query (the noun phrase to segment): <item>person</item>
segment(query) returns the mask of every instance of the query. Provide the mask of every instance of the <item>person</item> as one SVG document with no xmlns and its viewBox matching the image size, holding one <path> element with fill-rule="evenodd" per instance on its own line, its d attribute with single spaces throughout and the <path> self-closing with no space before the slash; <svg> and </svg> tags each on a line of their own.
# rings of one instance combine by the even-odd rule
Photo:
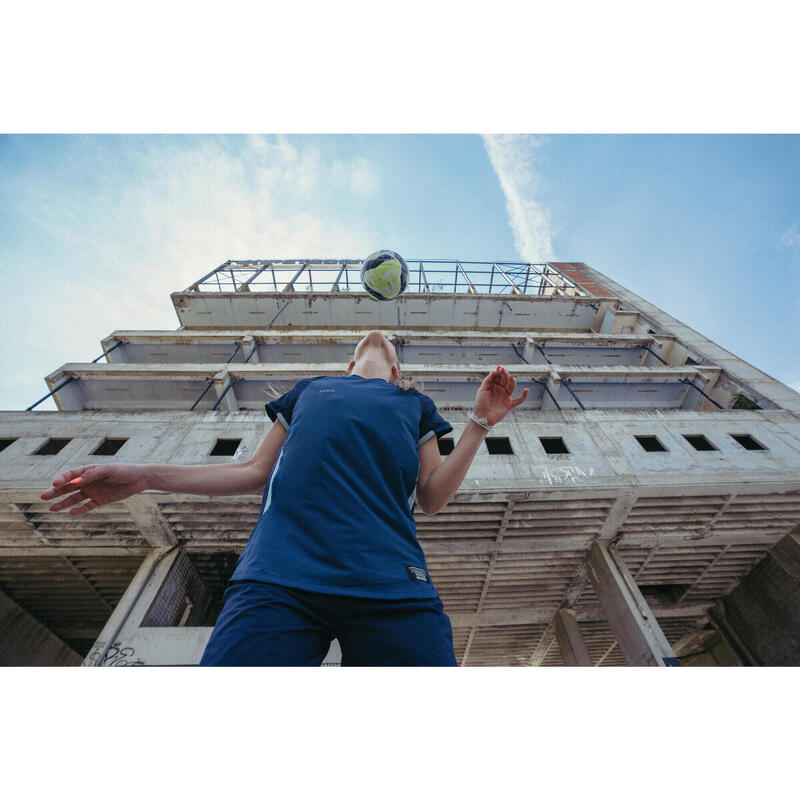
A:
<svg viewBox="0 0 800 800">
<path fill-rule="evenodd" d="M 394 345 L 377 329 L 360 339 L 344 376 L 322 376 L 298 381 L 289 392 L 265 404 L 272 426 L 250 461 L 217 465 L 114 464 L 85 466 L 62 473 L 41 499 L 69 495 L 50 507 L 78 516 L 145 490 L 224 496 L 262 492 L 261 512 L 224 594 L 223 607 L 199 665 L 320 665 L 335 638 L 342 649 L 342 665 L 456 666 L 450 623 L 431 578 L 416 533 L 413 510 L 415 504 L 427 515 L 437 514 L 453 498 L 487 432 L 527 398 L 527 389 L 514 399 L 516 380 L 501 365 L 489 372 L 478 389 L 471 418 L 450 455 L 442 461 L 436 439 L 452 430 L 429 397 L 415 389 L 402 374 Z"/>
</svg>

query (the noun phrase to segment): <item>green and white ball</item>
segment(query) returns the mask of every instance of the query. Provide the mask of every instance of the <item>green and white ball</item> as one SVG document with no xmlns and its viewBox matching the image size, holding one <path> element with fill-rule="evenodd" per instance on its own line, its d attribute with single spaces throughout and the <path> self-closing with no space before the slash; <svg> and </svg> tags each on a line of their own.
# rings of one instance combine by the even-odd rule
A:
<svg viewBox="0 0 800 800">
<path fill-rule="evenodd" d="M 408 281 L 408 268 L 406 263 L 398 253 L 390 250 L 381 250 L 371 254 L 362 262 L 361 279 L 363 287 L 370 295 L 379 300 L 385 301 L 395 299 L 405 291 Z"/>
</svg>

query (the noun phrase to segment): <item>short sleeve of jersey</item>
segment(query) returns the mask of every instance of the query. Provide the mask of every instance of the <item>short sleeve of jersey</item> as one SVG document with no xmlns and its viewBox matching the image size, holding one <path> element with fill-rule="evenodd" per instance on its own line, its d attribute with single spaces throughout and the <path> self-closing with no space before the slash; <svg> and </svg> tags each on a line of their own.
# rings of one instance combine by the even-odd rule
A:
<svg viewBox="0 0 800 800">
<path fill-rule="evenodd" d="M 305 387 L 310 383 L 312 379 L 304 379 L 297 382 L 290 391 L 277 398 L 265 404 L 266 411 L 273 423 L 277 418 L 283 424 L 284 428 L 288 430 L 292 417 L 292 413 L 297 400 Z"/>
<path fill-rule="evenodd" d="M 420 446 L 426 441 L 434 435 L 439 438 L 453 430 L 452 426 L 440 416 L 434 402 L 426 395 L 416 392 L 422 408 L 419 429 L 418 446 Z"/>
</svg>

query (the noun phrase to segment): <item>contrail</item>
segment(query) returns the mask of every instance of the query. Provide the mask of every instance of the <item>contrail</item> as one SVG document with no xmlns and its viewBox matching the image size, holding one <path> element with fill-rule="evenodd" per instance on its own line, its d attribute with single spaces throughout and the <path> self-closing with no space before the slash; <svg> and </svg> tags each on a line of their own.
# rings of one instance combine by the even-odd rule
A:
<svg viewBox="0 0 800 800">
<path fill-rule="evenodd" d="M 532 164 L 532 151 L 543 143 L 539 138 L 531 135 L 485 135 L 482 140 L 506 199 L 506 208 L 517 251 L 523 260 L 534 262 L 554 260 L 551 238 L 549 212 L 541 206 L 536 196 L 539 189 L 540 180 Z"/>
</svg>

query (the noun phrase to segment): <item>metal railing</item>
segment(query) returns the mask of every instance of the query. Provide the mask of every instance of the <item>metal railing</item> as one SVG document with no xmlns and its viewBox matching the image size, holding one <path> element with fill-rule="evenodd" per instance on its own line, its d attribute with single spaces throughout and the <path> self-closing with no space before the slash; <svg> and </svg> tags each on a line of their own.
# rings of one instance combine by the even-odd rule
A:
<svg viewBox="0 0 800 800">
<path fill-rule="evenodd" d="M 440 259 L 406 259 L 409 270 L 407 292 L 423 293 L 590 297 L 589 293 L 549 263 L 499 261 L 493 262 Z M 360 279 L 361 261 L 353 259 L 279 259 L 275 260 L 230 260 L 221 265 L 187 288 L 185 292 L 239 293 L 244 292 L 364 292 Z"/>
</svg>

